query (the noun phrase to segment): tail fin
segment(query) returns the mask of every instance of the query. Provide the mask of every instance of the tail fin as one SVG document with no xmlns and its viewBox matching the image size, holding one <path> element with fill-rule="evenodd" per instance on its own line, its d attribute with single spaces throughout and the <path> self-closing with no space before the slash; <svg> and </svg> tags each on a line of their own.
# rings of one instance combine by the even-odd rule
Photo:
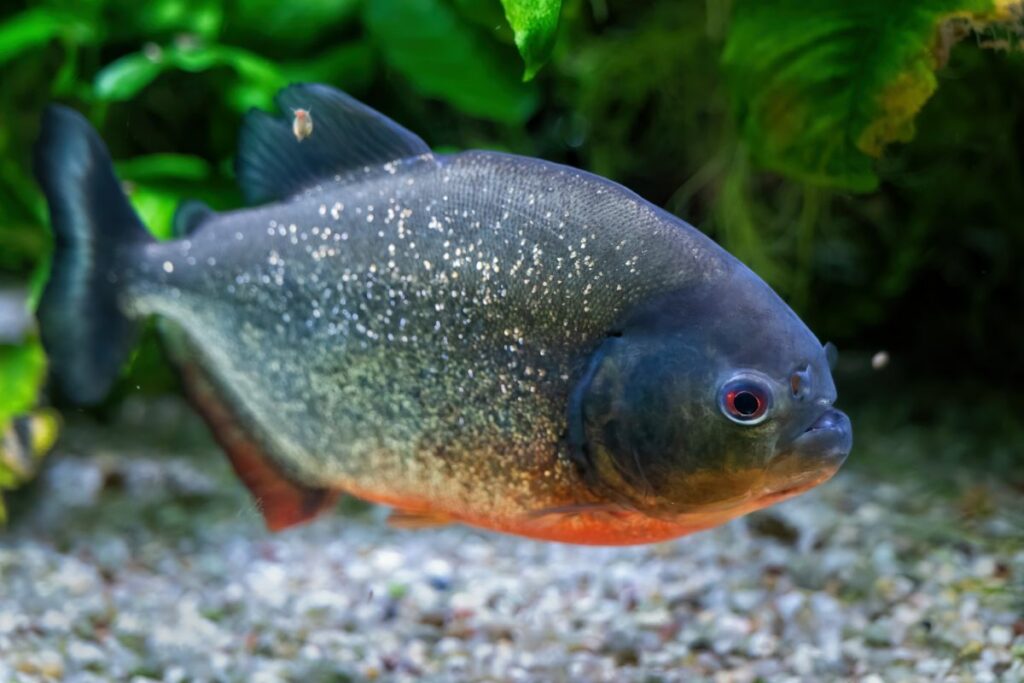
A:
<svg viewBox="0 0 1024 683">
<path fill-rule="evenodd" d="M 44 114 L 40 138 L 34 150 L 35 173 L 49 205 L 54 242 L 51 273 L 38 308 L 41 339 L 49 357 L 52 375 L 58 390 L 70 401 L 81 404 L 97 403 L 106 395 L 136 340 L 139 323 L 128 318 L 119 305 L 119 289 L 124 286 L 123 266 L 137 249 L 153 239 L 130 206 L 114 174 L 112 163 L 106 148 L 86 119 L 73 110 L 51 105 Z"/>
</svg>

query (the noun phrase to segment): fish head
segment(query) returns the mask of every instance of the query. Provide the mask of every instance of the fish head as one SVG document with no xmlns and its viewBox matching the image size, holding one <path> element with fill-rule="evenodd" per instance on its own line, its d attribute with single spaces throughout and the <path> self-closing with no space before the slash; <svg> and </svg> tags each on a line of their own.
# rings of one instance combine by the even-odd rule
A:
<svg viewBox="0 0 1024 683">
<path fill-rule="evenodd" d="M 831 371 L 834 349 L 822 344 L 788 306 L 752 272 L 739 265 L 729 273 L 638 305 L 593 352 L 569 402 L 570 443 L 589 483 L 606 498 L 655 517 L 671 519 L 697 530 L 796 495 L 830 478 L 846 460 L 852 445 L 852 428 L 846 415 L 833 407 L 837 394 Z"/>
</svg>

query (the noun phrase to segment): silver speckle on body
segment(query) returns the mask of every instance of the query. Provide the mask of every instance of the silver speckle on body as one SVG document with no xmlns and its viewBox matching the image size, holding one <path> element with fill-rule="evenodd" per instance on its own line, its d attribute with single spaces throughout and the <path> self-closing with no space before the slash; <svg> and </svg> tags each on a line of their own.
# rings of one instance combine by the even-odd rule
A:
<svg viewBox="0 0 1024 683">
<path fill-rule="evenodd" d="M 578 474 L 565 453 L 565 406 L 579 359 L 593 348 L 625 309 L 641 300 L 698 281 L 724 277 L 737 263 L 700 233 L 608 181 L 567 167 L 495 153 L 472 152 L 444 158 L 427 156 L 388 165 L 384 173 L 368 173 L 354 181 L 324 183 L 287 202 L 217 216 L 183 243 L 152 245 L 134 280 L 130 304 L 140 311 L 159 313 L 184 329 L 213 373 L 300 480 L 387 489 L 397 497 L 422 497 L 501 516 L 564 502 L 564 492 L 578 484 Z M 184 262 L 208 264 L 207 268 L 181 268 Z M 168 284 L 180 290 L 181 297 L 168 297 Z"/>
</svg>

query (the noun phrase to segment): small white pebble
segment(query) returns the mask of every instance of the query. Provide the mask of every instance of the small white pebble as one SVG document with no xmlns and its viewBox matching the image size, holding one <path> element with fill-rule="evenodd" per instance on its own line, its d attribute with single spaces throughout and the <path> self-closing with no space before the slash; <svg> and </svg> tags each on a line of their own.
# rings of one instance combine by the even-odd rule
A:
<svg viewBox="0 0 1024 683">
<path fill-rule="evenodd" d="M 1005 647 L 1009 645 L 1013 639 L 1013 635 L 1010 629 L 1004 626 L 997 625 L 991 627 L 988 632 L 988 639 L 990 643 L 998 647 Z"/>
</svg>

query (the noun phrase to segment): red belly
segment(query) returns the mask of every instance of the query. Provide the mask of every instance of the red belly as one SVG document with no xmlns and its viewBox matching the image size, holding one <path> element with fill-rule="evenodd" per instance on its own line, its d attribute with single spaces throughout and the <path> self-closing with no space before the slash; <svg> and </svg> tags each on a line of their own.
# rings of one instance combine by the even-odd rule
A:
<svg viewBox="0 0 1024 683">
<path fill-rule="evenodd" d="M 400 496 L 346 486 L 346 492 L 367 501 L 393 507 L 402 512 L 405 518 L 422 517 L 426 523 L 412 526 L 433 526 L 447 521 L 540 540 L 587 545 L 634 545 L 665 541 L 714 526 L 724 520 L 690 520 L 685 524 L 676 523 L 655 519 L 633 511 L 620 510 L 584 509 L 577 512 L 556 512 L 500 518 L 475 515 L 468 511 L 453 512 L 439 509 L 427 499 Z"/>
</svg>

